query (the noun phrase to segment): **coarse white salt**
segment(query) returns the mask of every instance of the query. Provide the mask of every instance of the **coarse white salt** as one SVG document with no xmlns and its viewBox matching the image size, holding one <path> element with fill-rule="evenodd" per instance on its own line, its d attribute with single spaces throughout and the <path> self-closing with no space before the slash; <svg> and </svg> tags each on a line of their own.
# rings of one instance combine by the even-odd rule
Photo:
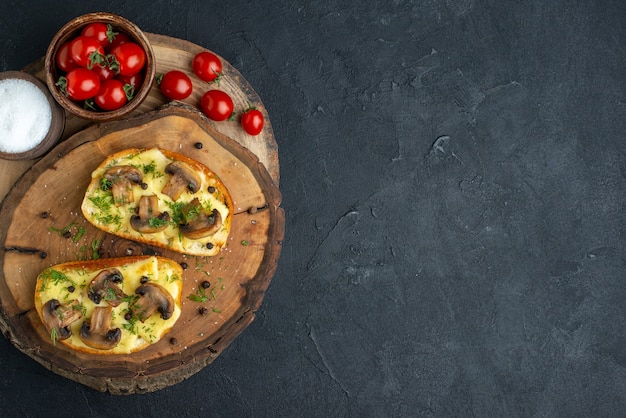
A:
<svg viewBox="0 0 626 418">
<path fill-rule="evenodd" d="M 36 85 L 28 81 L 20 79 L 5 79 L 0 81 L 0 151 L 8 153 L 21 153 L 35 148 L 45 137 L 50 129 L 52 118 L 52 111 L 45 95 L 38 89 Z"/>
</svg>

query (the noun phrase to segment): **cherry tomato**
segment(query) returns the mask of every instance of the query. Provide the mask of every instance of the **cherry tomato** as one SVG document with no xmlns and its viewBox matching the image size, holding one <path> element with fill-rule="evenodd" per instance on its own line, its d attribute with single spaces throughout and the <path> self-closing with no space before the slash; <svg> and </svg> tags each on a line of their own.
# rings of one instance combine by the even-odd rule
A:
<svg viewBox="0 0 626 418">
<path fill-rule="evenodd" d="M 65 81 L 60 80 L 58 84 L 64 84 L 65 92 L 70 99 L 80 101 L 94 97 L 98 92 L 100 88 L 100 78 L 92 71 L 82 67 L 78 67 L 69 71 L 64 78 L 62 77 Z"/>
<path fill-rule="evenodd" d="M 113 39 L 108 46 L 105 47 L 105 50 L 109 51 L 109 52 L 114 48 L 123 43 L 129 42 L 131 41 L 130 37 L 126 34 L 122 32 L 116 33 L 114 31 L 114 35 L 115 34 Z"/>
<path fill-rule="evenodd" d="M 111 25 L 99 22 L 95 22 L 89 24 L 85 26 L 81 32 L 81 35 L 97 39 L 104 48 L 109 45 L 115 35 L 115 33 Z"/>
<path fill-rule="evenodd" d="M 139 73 L 129 76 L 117 75 L 115 78 L 122 82 L 123 84 L 127 84 L 131 86 L 136 90 L 141 86 L 144 80 L 144 76 L 140 71 Z"/>
<path fill-rule="evenodd" d="M 116 46 L 110 51 L 117 61 L 118 65 L 116 72 L 125 76 L 131 76 L 141 71 L 144 66 L 146 59 L 146 55 L 141 46 L 133 42 L 126 42 Z"/>
<path fill-rule="evenodd" d="M 102 82 L 100 89 L 94 98 L 95 104 L 100 108 L 106 111 L 109 111 L 117 109 L 121 107 L 127 103 L 128 99 L 126 92 L 124 88 L 124 84 L 120 81 L 115 79 L 110 79 Z"/>
<path fill-rule="evenodd" d="M 261 112 L 252 106 L 244 111 L 241 116 L 240 122 L 244 130 L 249 134 L 254 136 L 259 134 L 262 130 L 264 125 L 264 118 Z"/>
<path fill-rule="evenodd" d="M 234 107 L 233 101 L 228 94 L 220 90 L 209 90 L 201 97 L 201 108 L 205 115 L 211 119 L 217 121 L 222 121 L 227 119 L 232 115 Z"/>
<path fill-rule="evenodd" d="M 73 60 L 70 53 L 70 42 L 65 42 L 59 49 L 57 53 L 55 61 L 58 68 L 63 71 L 67 72 L 74 68 L 79 67 Z"/>
<path fill-rule="evenodd" d="M 186 98 L 192 93 L 192 83 L 190 78 L 184 72 L 176 70 L 171 70 L 164 74 L 159 84 L 161 92 L 169 99 L 174 100 L 181 100 Z"/>
<path fill-rule="evenodd" d="M 73 60 L 76 64 L 82 67 L 90 68 L 97 63 L 101 61 L 104 56 L 104 50 L 102 46 L 95 38 L 91 38 L 86 36 L 81 35 L 72 40 L 70 46 L 70 53 Z"/>
<path fill-rule="evenodd" d="M 104 80 L 108 80 L 114 78 L 115 74 L 115 73 L 109 66 L 103 65 L 94 65 L 92 69 L 91 70 L 97 74 L 102 81 Z"/>
<path fill-rule="evenodd" d="M 209 82 L 213 81 L 221 75 L 222 71 L 222 64 L 219 58 L 214 54 L 208 51 L 204 51 L 197 54 L 192 61 L 192 68 L 194 72 L 201 80 Z"/>
</svg>

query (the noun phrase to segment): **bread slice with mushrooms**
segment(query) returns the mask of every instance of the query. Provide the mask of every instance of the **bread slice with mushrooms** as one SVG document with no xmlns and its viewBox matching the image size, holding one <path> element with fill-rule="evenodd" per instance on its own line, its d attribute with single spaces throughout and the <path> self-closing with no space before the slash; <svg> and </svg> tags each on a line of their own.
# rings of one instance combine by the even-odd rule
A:
<svg viewBox="0 0 626 418">
<path fill-rule="evenodd" d="M 93 172 L 81 206 L 82 212 L 87 220 L 101 230 L 125 238 L 195 256 L 212 256 L 217 254 L 226 243 L 231 227 L 233 205 L 231 197 L 225 186 L 215 173 L 199 162 L 179 153 L 157 148 L 143 150 L 132 148 L 110 155 Z"/>
<path fill-rule="evenodd" d="M 50 267 L 39 274 L 36 284 L 34 302 L 45 332 L 54 344 L 63 344 L 79 351 L 100 354 L 126 354 L 138 351 L 159 341 L 174 325 L 180 316 L 182 295 L 183 275 L 182 267 L 173 260 L 155 256 L 135 256 L 128 257 L 68 262 Z"/>
</svg>

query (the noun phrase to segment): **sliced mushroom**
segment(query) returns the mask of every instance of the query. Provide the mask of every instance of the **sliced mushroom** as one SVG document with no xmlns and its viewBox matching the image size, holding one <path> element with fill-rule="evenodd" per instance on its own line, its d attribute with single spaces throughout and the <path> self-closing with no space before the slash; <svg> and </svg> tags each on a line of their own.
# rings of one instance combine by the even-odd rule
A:
<svg viewBox="0 0 626 418">
<path fill-rule="evenodd" d="M 140 296 L 131 308 L 133 316 L 136 316 L 142 323 L 158 311 L 161 315 L 161 318 L 165 320 L 169 319 L 173 315 L 175 304 L 174 300 L 168 291 L 163 287 L 154 283 L 144 283 L 136 289 L 135 293 Z"/>
<path fill-rule="evenodd" d="M 111 329 L 112 307 L 108 306 L 102 307 L 95 307 L 92 314 L 89 324 L 85 321 L 81 327 L 79 336 L 82 342 L 92 348 L 103 350 L 111 349 L 118 345 L 121 339 L 122 334 L 120 328 Z"/>
<path fill-rule="evenodd" d="M 193 217 L 185 215 L 187 223 L 179 225 L 180 232 L 186 237 L 190 239 L 197 240 L 213 235 L 219 230 L 222 225 L 222 220 L 220 212 L 215 209 L 208 213 L 202 206 L 197 198 L 191 201 L 186 208 L 186 212 L 191 210 L 195 212 Z"/>
<path fill-rule="evenodd" d="M 169 213 L 166 211 L 159 214 L 158 207 L 158 196 L 154 195 L 145 195 L 140 198 L 139 202 L 137 215 L 133 215 L 130 219 L 130 221 L 132 228 L 141 233 L 145 233 L 149 234 L 158 232 L 163 230 L 168 226 L 170 219 Z"/>
<path fill-rule="evenodd" d="M 179 161 L 174 161 L 166 166 L 165 172 L 171 176 L 167 184 L 163 187 L 162 192 L 170 197 L 172 200 L 177 201 L 186 190 L 192 193 L 196 193 L 199 189 L 201 182 L 200 176 L 186 163 Z"/>
<path fill-rule="evenodd" d="M 123 277 L 120 271 L 115 268 L 100 271 L 91 281 L 88 288 L 88 298 L 98 305 L 103 299 L 111 306 L 116 307 L 122 302 L 123 298 L 127 296 L 119 286 L 123 281 Z"/>
<path fill-rule="evenodd" d="M 119 206 L 129 203 L 134 202 L 133 184 L 141 184 L 143 180 L 143 174 L 138 168 L 127 165 L 120 166 L 114 166 L 105 171 L 103 177 L 110 185 L 115 205 Z"/>
<path fill-rule="evenodd" d="M 44 304 L 42 310 L 43 322 L 48 332 L 55 340 L 64 340 L 68 338 L 73 334 L 69 326 L 74 322 L 78 320 L 82 317 L 82 312 L 78 309 L 79 301 L 75 300 L 63 305 L 56 299 L 51 299 Z"/>
</svg>

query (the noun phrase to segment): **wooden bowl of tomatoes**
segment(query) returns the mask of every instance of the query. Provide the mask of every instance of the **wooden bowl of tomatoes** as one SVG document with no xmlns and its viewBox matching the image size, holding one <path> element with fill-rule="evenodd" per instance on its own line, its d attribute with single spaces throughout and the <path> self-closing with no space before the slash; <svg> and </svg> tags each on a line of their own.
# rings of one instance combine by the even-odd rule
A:
<svg viewBox="0 0 626 418">
<path fill-rule="evenodd" d="M 121 118 L 133 112 L 145 99 L 149 93 L 155 78 L 156 68 L 154 53 L 146 36 L 134 23 L 118 15 L 102 12 L 97 12 L 79 16 L 65 24 L 54 36 L 46 52 L 44 66 L 47 85 L 55 100 L 67 111 L 79 117 L 94 121 L 107 121 Z"/>
</svg>

